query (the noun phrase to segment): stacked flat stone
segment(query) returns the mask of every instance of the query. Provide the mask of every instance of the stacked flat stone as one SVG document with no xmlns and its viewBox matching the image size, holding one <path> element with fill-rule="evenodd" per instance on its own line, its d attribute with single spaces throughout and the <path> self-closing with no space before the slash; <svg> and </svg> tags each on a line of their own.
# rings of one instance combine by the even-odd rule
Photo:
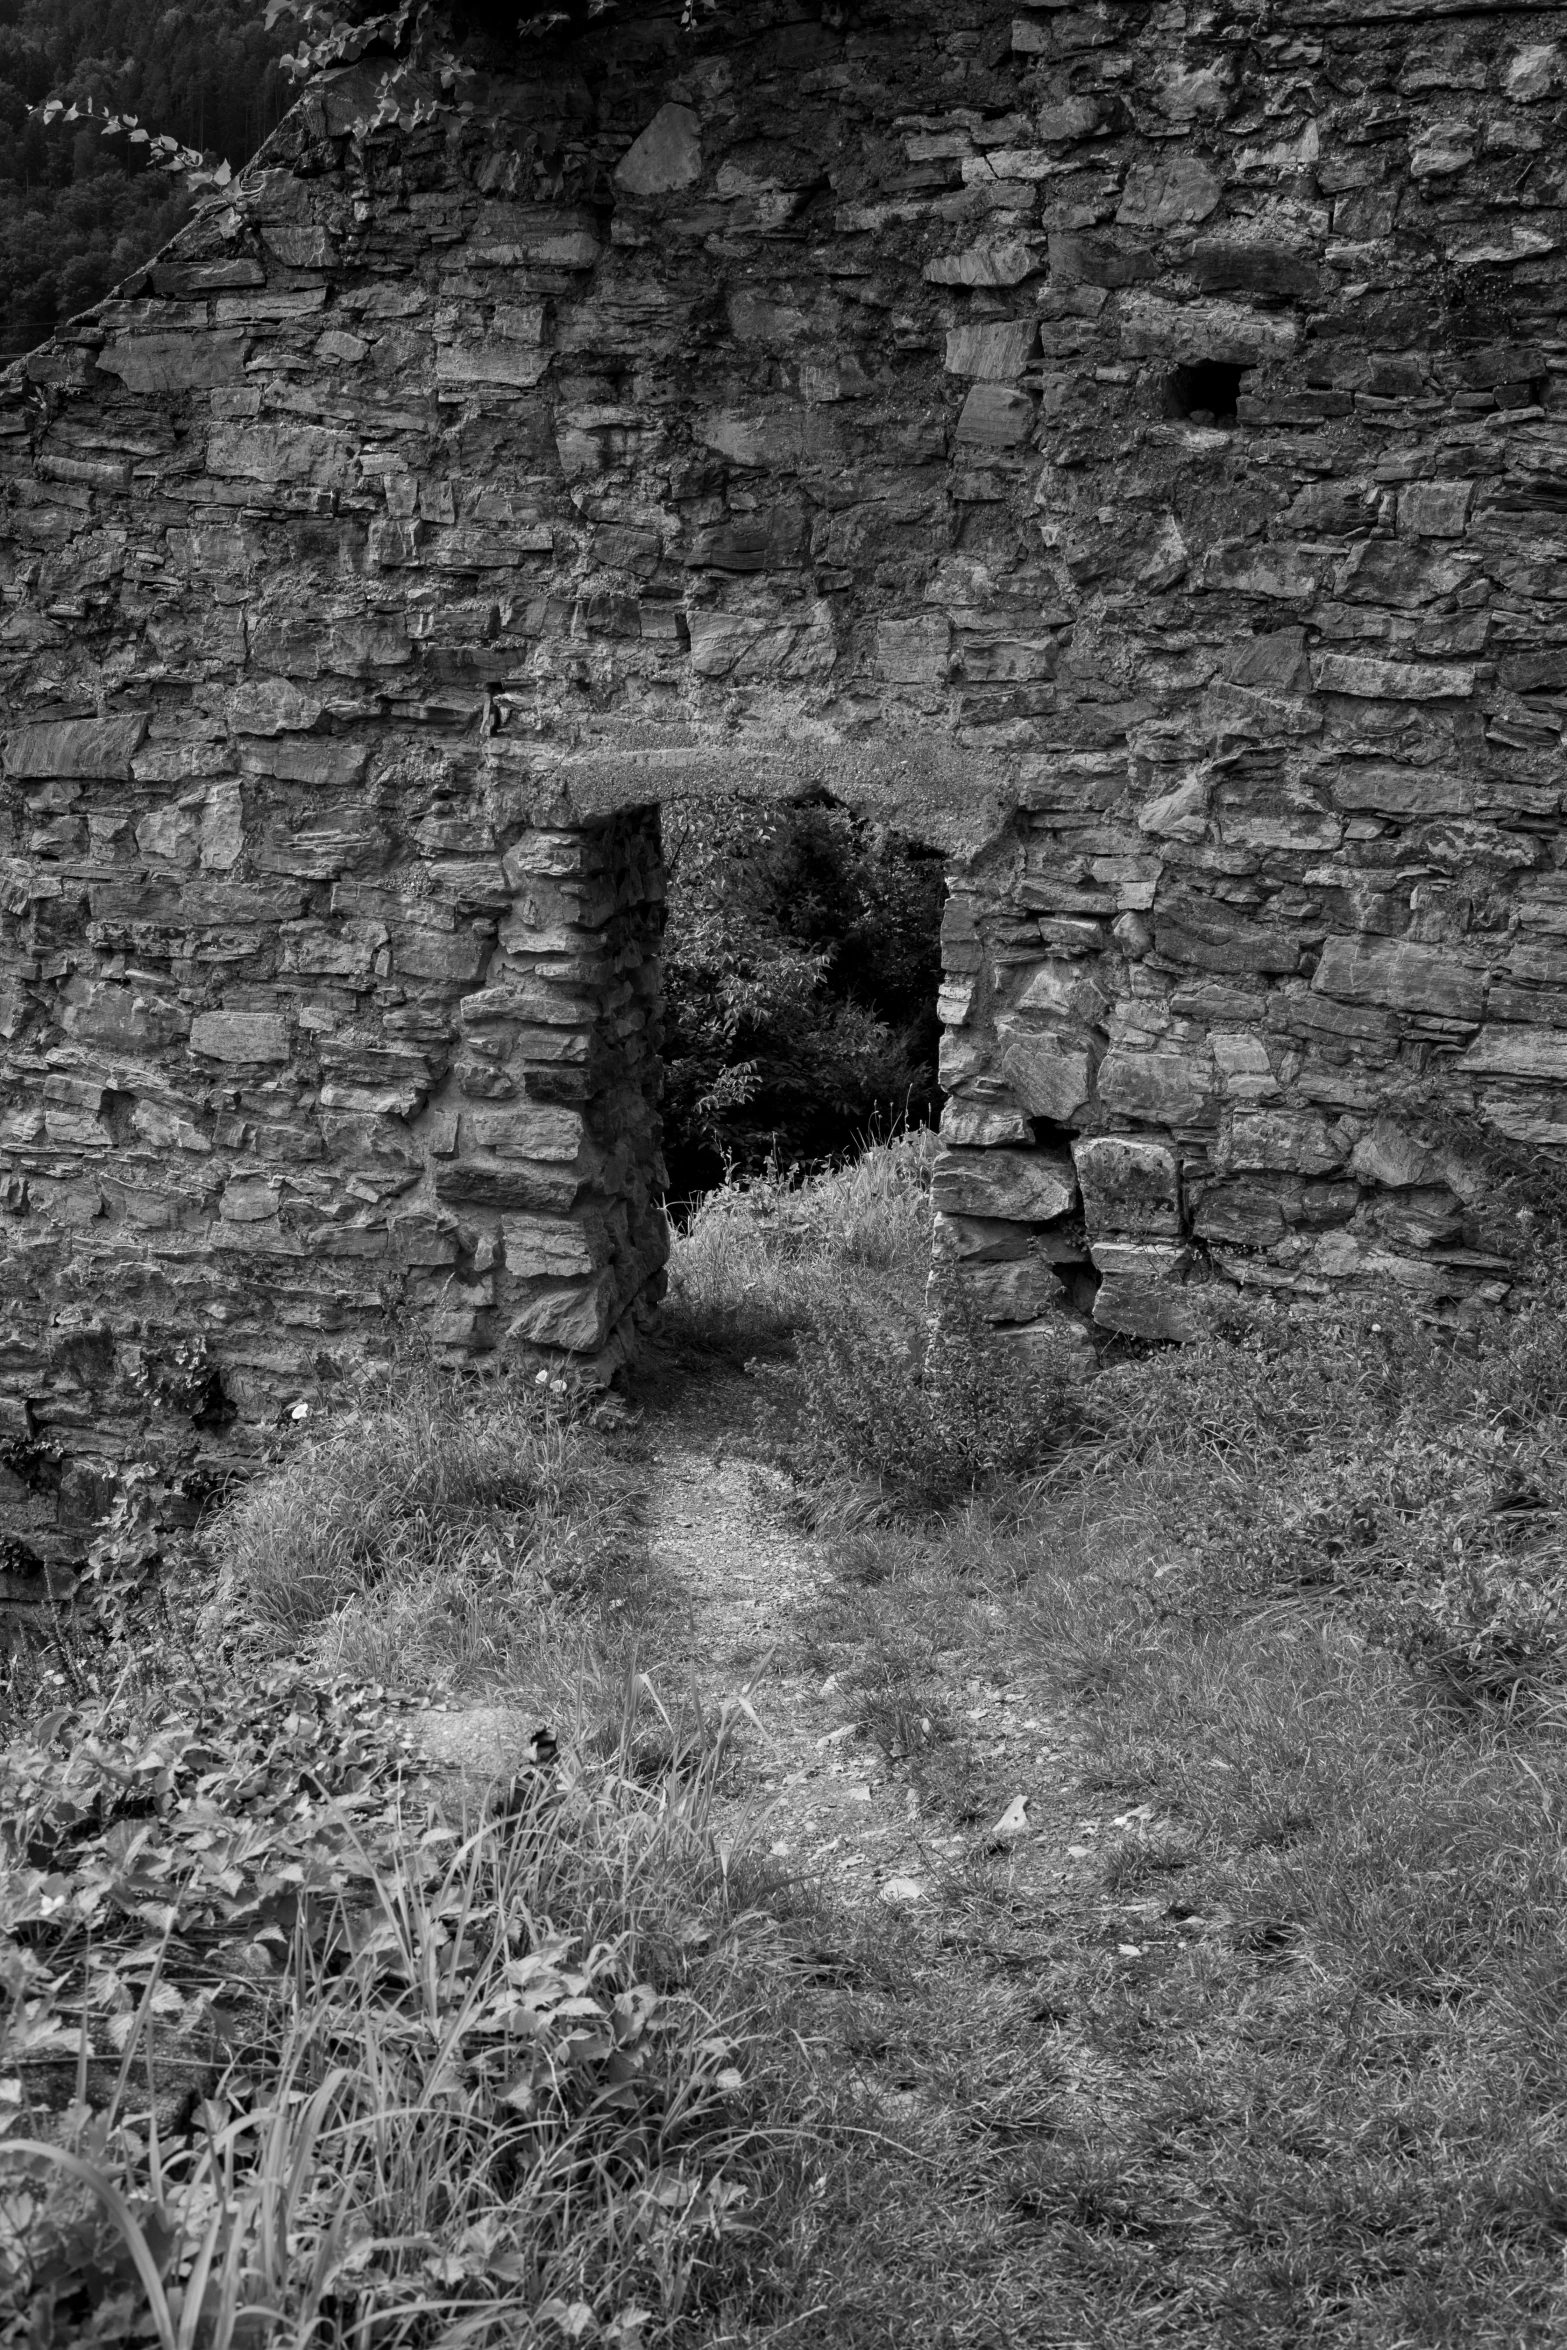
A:
<svg viewBox="0 0 1567 2350">
<path fill-rule="evenodd" d="M 493 61 L 460 101 L 368 57 L 308 92 L 253 167 L 147 270 L 0 380 L 4 827 L 0 1098 L 0 1504 L 21 1568 L 79 1547 L 130 1461 L 188 1483 L 261 1449 L 275 1420 L 414 1321 L 461 1360 L 615 1362 L 658 1293 L 655 806 L 683 792 L 829 793 L 950 853 L 939 1241 L 1000 1331 L 1047 1330 L 1065 1305 L 1118 1332 L 1183 1336 L 1214 1296 L 1319 1300 L 1387 1279 L 1447 1320 L 1489 1311 L 1514 1280 L 1466 1131 L 1551 1153 L 1567 1144 L 1567 773 L 1567 52 L 1556 7 L 1275 0 L 1270 10 L 907 4 L 836 27 L 774 0 L 734 0 L 700 36 L 634 10 L 557 55 Z"/>
<path fill-rule="evenodd" d="M 560 1351 L 577 1375 L 601 1382 L 620 1367 L 662 1291 L 667 1244 L 656 1107 L 661 1075 L 658 947 L 664 910 L 657 812 L 630 813 L 589 828 L 528 830 L 502 861 L 512 900 L 485 987 L 461 1001 L 462 1054 L 429 1111 L 431 1230 L 444 1243 L 454 1215 L 467 1242 L 467 1277 L 459 1303 L 432 1299 L 437 1337 L 458 1350 Z"/>
</svg>

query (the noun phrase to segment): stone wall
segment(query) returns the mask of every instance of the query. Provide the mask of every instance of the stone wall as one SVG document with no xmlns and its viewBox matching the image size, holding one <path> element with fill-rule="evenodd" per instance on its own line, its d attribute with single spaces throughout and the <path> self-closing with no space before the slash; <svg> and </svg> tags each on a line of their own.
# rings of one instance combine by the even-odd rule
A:
<svg viewBox="0 0 1567 2350">
<path fill-rule="evenodd" d="M 235 1456 L 413 1307 L 457 1353 L 560 1346 L 607 1368 L 656 1294 L 656 803 L 682 791 L 829 792 L 951 852 L 940 1239 L 999 1326 L 1026 1334 L 1066 1299 L 1111 1329 L 1180 1336 L 1212 1290 L 1317 1295 L 1377 1275 L 1458 1316 L 1508 1293 L 1465 1120 L 1529 1147 L 1567 1143 L 1567 867 L 1560 821 L 1567 691 L 1567 54 L 1557 10 L 1274 5 L 854 8 L 828 17 L 733 0 L 708 33 L 638 10 L 571 51 L 444 82 L 437 62 L 365 60 L 308 93 L 257 163 L 139 278 L 0 380 L 6 861 L 1 983 L 6 1521 L 32 1558 L 67 1553 L 129 1459 L 185 1475 Z"/>
</svg>

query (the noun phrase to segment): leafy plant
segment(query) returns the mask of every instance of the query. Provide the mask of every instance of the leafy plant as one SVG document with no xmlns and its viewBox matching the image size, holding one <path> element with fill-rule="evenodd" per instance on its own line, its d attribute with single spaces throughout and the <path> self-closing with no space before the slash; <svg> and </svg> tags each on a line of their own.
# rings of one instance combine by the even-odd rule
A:
<svg viewBox="0 0 1567 2350">
<path fill-rule="evenodd" d="M 1567 1585 L 1560 1545 L 1521 1568 L 1492 1554 L 1466 1555 L 1460 1535 L 1448 1571 L 1396 1586 L 1373 1612 L 1378 1628 L 1445 1697 L 1462 1708 L 1499 1707 L 1519 1713 L 1567 1684 Z"/>
<path fill-rule="evenodd" d="M 185 224 L 198 186 L 216 184 L 244 164 L 288 104 L 288 85 L 276 62 L 282 40 L 264 28 L 261 8 L 247 0 L 185 0 L 175 9 L 158 0 L 12 0 L 0 31 L 0 355 L 26 349 L 129 275 Z"/>
<path fill-rule="evenodd" d="M 163 1721 L 116 1724 L 110 1709 L 61 1709 L 0 1758 L 5 1867 L 0 1962 L 8 1997 L 0 2043 L 0 2343 L 133 2342 L 190 2350 L 278 2338 L 322 2343 L 550 2340 L 632 2345 L 691 2331 L 744 2259 L 752 2204 L 775 2158 L 764 2065 L 753 2068 L 742 1950 L 759 1929 L 731 1911 L 706 1812 L 726 1733 L 717 1724 L 688 1772 L 651 1787 L 574 1758 L 527 1773 L 476 1821 L 444 1814 L 395 1709 L 375 1687 L 318 1688 L 295 1666 L 252 1688 L 234 1681 L 169 1690 Z"/>
<path fill-rule="evenodd" d="M 1058 1359 L 1004 1347 L 956 1283 L 933 1284 L 928 1305 L 915 1310 L 905 1290 L 867 1285 L 817 1297 L 797 1341 L 796 1400 L 801 1422 L 791 1449 L 797 1470 L 809 1479 L 834 1471 L 872 1479 L 895 1507 L 942 1508 L 993 1477 L 1037 1471 L 1058 1451 L 1078 1424 L 1073 1367 L 1064 1341 Z"/>
</svg>

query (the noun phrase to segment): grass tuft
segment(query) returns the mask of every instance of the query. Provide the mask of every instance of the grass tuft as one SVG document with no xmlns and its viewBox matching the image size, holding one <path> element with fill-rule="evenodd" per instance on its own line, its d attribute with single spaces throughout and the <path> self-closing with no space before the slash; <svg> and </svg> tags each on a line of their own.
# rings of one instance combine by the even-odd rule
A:
<svg viewBox="0 0 1567 2350">
<path fill-rule="evenodd" d="M 517 1676 L 568 1603 L 587 1601 L 635 1617 L 646 1594 L 637 1471 L 582 1414 L 520 1379 L 484 1386 L 426 1370 L 405 1375 L 387 1398 L 357 1404 L 306 1436 L 285 1462 L 244 1489 L 213 1522 L 207 1541 L 219 1572 L 202 1624 L 209 1639 L 241 1628 L 275 1647 L 309 1641 L 325 1668 L 407 1686 L 496 1686 Z"/>
<path fill-rule="evenodd" d="M 931 1236 L 930 1184 L 937 1138 L 922 1127 L 869 1146 L 855 1161 L 813 1176 L 781 1168 L 750 1179 L 734 1179 L 704 1197 L 684 1228 L 673 1233 L 666 1326 L 675 1343 L 733 1361 L 782 1347 L 810 1311 L 851 1282 L 894 1275 L 922 1282 Z"/>
</svg>

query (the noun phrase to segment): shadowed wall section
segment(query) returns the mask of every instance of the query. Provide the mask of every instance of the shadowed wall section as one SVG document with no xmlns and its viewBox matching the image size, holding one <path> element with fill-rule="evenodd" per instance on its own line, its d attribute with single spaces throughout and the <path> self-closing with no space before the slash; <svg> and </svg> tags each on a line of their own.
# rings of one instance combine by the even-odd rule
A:
<svg viewBox="0 0 1567 2350">
<path fill-rule="evenodd" d="M 682 792 L 829 793 L 950 855 L 938 1240 L 997 1326 L 1027 1341 L 1068 1300 L 1112 1330 L 1181 1337 L 1212 1302 L 1391 1278 L 1448 1320 L 1489 1311 L 1513 1280 L 1462 1125 L 1544 1150 L 1567 1143 L 1567 871 L 1561 804 L 1567 689 L 1567 64 L 1555 9 L 1355 11 L 1335 0 L 1246 8 L 909 6 L 830 23 L 738 0 L 710 35 L 637 11 L 561 58 L 479 75 L 460 95 L 369 58 L 307 94 L 252 168 L 138 279 L 0 380 L 4 724 L 1 1503 L 21 1564 L 78 1549 L 127 1460 L 186 1483 L 264 1443 L 269 1422 L 387 1337 L 402 1308 L 461 1358 L 541 1347 L 608 1369 L 656 1297 L 657 804 Z"/>
</svg>

